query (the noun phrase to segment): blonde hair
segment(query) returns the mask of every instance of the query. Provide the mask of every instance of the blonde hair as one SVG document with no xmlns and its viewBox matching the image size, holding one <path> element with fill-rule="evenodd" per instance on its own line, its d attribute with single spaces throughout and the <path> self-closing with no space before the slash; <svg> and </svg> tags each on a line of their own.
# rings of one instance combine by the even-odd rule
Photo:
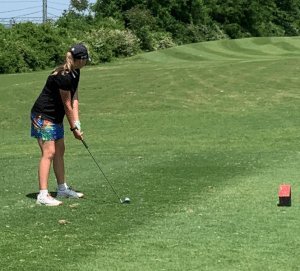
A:
<svg viewBox="0 0 300 271">
<path fill-rule="evenodd" d="M 59 66 L 55 69 L 53 70 L 52 75 L 57 75 L 59 71 L 62 71 L 62 75 L 65 75 L 65 73 L 68 73 L 74 70 L 74 63 L 75 61 L 73 57 L 71 52 L 67 52 L 66 57 L 64 64 L 63 64 Z"/>
</svg>

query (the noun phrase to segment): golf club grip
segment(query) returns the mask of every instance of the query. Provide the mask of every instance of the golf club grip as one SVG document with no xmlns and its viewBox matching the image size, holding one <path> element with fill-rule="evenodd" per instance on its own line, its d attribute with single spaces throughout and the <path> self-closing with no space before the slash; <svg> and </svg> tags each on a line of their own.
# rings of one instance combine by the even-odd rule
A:
<svg viewBox="0 0 300 271">
<path fill-rule="evenodd" d="M 87 150 L 88 148 L 88 146 L 84 140 L 82 138 L 82 142 L 86 148 Z"/>
</svg>

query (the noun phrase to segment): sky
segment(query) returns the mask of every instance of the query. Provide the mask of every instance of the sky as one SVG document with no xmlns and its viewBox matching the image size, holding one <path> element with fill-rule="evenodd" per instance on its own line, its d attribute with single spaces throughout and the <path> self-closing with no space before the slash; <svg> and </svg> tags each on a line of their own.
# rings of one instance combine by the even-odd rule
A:
<svg viewBox="0 0 300 271">
<path fill-rule="evenodd" d="M 11 18 L 16 18 L 17 21 L 21 20 L 24 18 L 36 18 L 37 21 L 40 17 L 41 21 L 43 17 L 43 0 L 0 0 L 0 23 L 6 24 Z M 60 17 L 63 11 L 68 9 L 70 4 L 70 0 L 47 0 L 47 18 L 56 17 Z M 89 3 L 94 3 L 98 0 L 89 0 Z"/>
</svg>

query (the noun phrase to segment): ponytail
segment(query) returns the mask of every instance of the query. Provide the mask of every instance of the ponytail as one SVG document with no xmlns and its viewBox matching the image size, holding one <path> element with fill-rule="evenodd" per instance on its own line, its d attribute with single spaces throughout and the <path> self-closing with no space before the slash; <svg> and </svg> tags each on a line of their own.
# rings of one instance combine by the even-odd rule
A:
<svg viewBox="0 0 300 271">
<path fill-rule="evenodd" d="M 52 75 L 57 75 L 59 71 L 62 71 L 62 75 L 65 75 L 65 73 L 70 72 L 73 70 L 74 64 L 74 59 L 71 52 L 67 52 L 66 56 L 65 63 L 59 66 L 54 70 L 53 69 Z"/>
</svg>

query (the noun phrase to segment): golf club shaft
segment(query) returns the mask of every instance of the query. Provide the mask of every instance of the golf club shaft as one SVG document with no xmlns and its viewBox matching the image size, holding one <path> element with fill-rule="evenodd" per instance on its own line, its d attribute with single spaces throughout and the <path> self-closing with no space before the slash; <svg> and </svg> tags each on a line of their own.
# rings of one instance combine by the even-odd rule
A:
<svg viewBox="0 0 300 271">
<path fill-rule="evenodd" d="M 111 184 L 102 170 L 94 157 L 90 151 L 87 144 L 86 143 L 83 139 L 81 140 L 83 144 L 88 151 L 91 156 L 102 173 L 108 183 L 113 191 L 116 195 L 121 203 L 123 203 L 122 199 L 119 196 Z"/>
</svg>

